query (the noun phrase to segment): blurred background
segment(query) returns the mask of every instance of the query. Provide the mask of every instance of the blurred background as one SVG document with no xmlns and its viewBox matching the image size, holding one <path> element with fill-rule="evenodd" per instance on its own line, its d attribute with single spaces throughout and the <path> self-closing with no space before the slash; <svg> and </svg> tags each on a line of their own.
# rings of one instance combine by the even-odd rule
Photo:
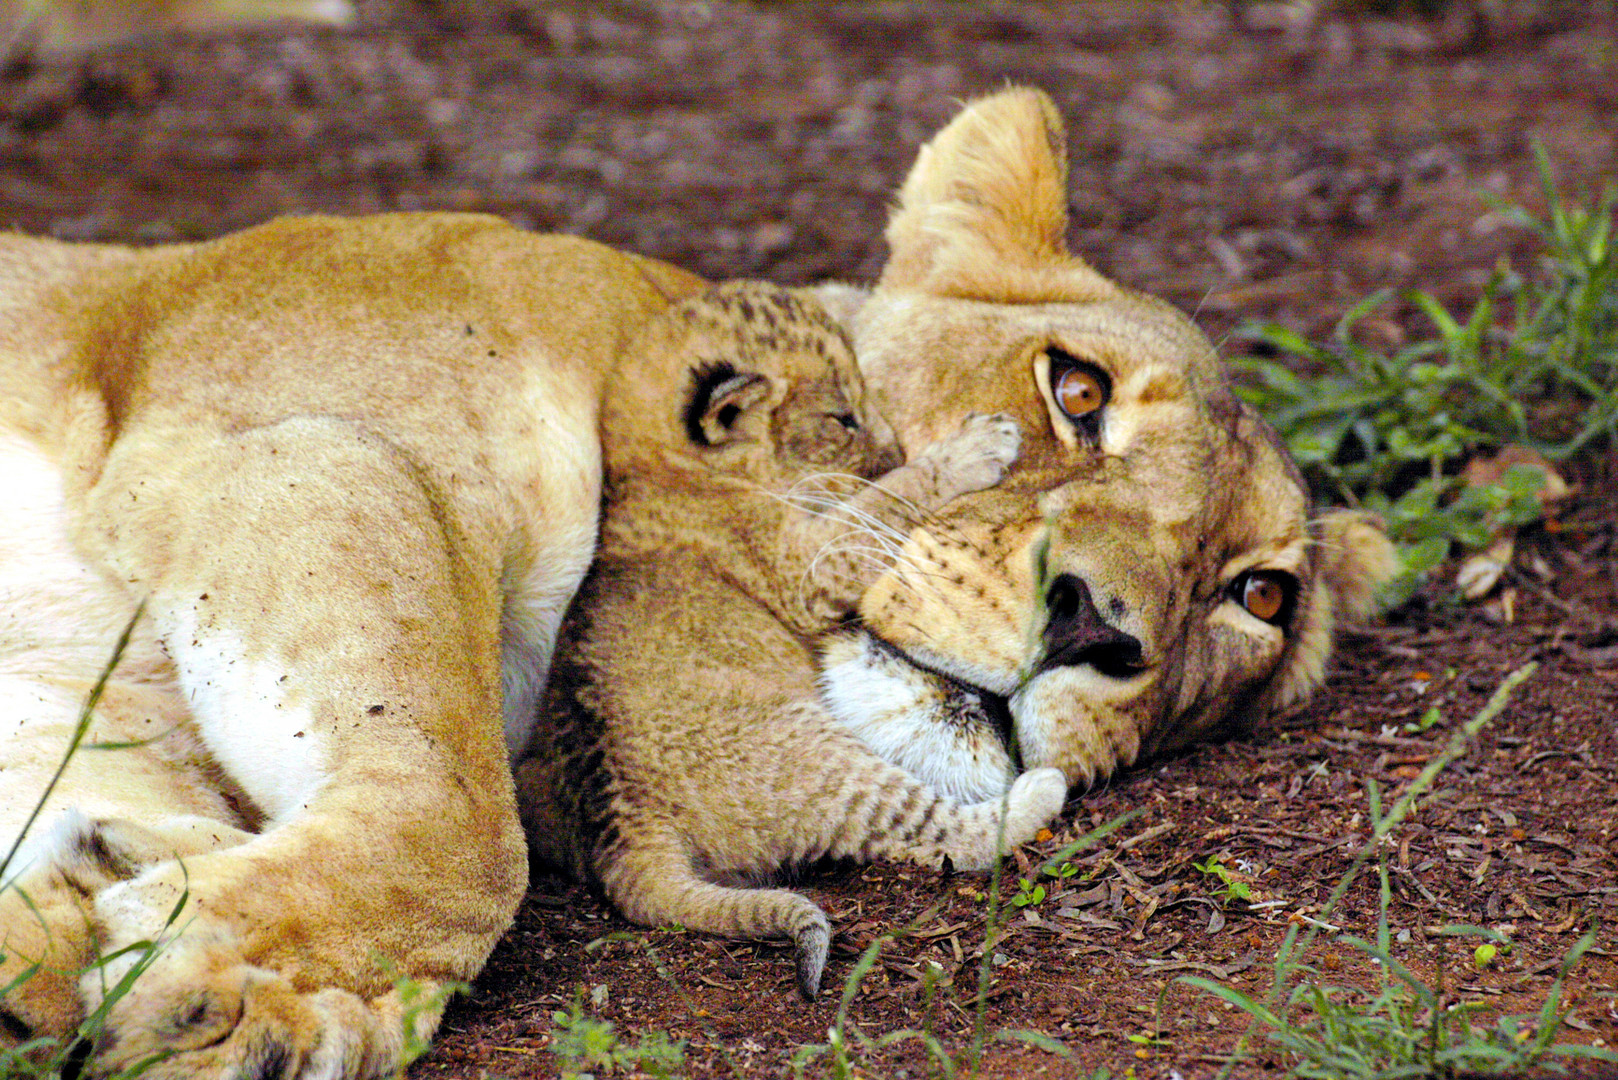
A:
<svg viewBox="0 0 1618 1080">
<path fill-rule="evenodd" d="M 1604 0 L 1328 0 L 1052 4 L 611 2 L 602 4 L 341 0 L 0 0 L 0 226 L 75 239 L 145 242 L 206 237 L 286 212 L 457 209 L 496 212 L 534 229 L 575 232 L 665 258 L 710 276 L 759 275 L 793 283 L 837 275 L 868 279 L 880 268 L 886 203 L 918 146 L 964 99 L 1014 80 L 1051 92 L 1071 124 L 1073 248 L 1128 284 L 1165 294 L 1220 333 L 1241 314 L 1319 328 L 1375 286 L 1420 283 L 1444 293 L 1475 293 L 1499 256 L 1526 242 L 1492 206 L 1490 195 L 1539 200 L 1531 147 L 1540 142 L 1569 189 L 1611 175 L 1618 156 L 1618 17 Z M 260 21 L 291 11 L 318 22 Z"/>
</svg>

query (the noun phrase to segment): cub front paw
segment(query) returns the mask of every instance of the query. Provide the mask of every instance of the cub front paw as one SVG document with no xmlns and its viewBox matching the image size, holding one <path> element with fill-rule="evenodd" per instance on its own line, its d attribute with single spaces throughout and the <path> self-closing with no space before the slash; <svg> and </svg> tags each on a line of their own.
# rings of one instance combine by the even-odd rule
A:
<svg viewBox="0 0 1618 1080">
<path fill-rule="evenodd" d="M 1065 803 L 1068 789 L 1066 779 L 1061 770 L 1049 766 L 1026 771 L 1014 782 L 1008 796 L 1008 811 L 1005 828 L 1007 844 L 1021 844 L 1033 839 L 1038 830 L 1046 825 L 1060 813 Z"/>
<path fill-rule="evenodd" d="M 974 414 L 968 416 L 956 434 L 940 440 L 923 452 L 923 457 L 932 463 L 936 471 L 939 499 L 944 503 L 959 495 L 988 488 L 999 482 L 1020 453 L 1021 435 L 1016 420 L 1006 414 Z"/>
</svg>

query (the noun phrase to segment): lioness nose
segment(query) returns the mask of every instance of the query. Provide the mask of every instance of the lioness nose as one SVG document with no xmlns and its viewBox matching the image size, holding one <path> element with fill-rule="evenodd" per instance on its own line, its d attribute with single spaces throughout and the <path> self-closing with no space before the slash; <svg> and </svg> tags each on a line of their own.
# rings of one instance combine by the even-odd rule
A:
<svg viewBox="0 0 1618 1080">
<path fill-rule="evenodd" d="M 1080 578 L 1071 574 L 1061 574 L 1052 583 L 1046 598 L 1048 620 L 1043 633 L 1044 657 L 1040 665 L 1041 670 L 1064 666 L 1089 665 L 1101 674 L 1116 678 L 1130 677 L 1141 669 L 1143 649 L 1140 640 L 1108 624 L 1094 605 L 1088 585 Z"/>
</svg>

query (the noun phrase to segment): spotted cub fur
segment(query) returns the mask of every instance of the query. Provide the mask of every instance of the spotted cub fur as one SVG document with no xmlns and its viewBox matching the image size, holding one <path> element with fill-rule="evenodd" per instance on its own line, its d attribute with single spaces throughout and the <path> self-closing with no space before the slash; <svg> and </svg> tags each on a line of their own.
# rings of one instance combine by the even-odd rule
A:
<svg viewBox="0 0 1618 1080">
<path fill-rule="evenodd" d="M 958 431 L 901 466 L 892 433 L 868 403 L 845 335 L 819 308 L 778 288 L 734 282 L 673 307 L 649 329 L 608 393 L 603 424 L 608 498 L 599 557 L 565 624 L 533 742 L 518 770 L 519 799 L 535 862 L 560 866 L 596 882 L 625 916 L 643 924 L 675 923 L 729 937 L 790 937 L 797 945 L 797 985 L 808 998 L 818 991 L 831 933 L 822 909 L 796 892 L 747 885 L 781 868 L 832 858 L 912 860 L 930 866 L 987 867 L 1003 846 L 1024 842 L 1062 807 L 1067 786 L 1059 769 L 1040 769 L 1020 777 L 1006 797 L 968 805 L 940 795 L 873 753 L 819 704 L 811 637 L 849 614 L 868 580 L 890 565 L 911 526 L 955 496 L 995 484 L 1018 452 L 1019 429 L 1004 416 L 970 416 Z M 684 400 L 670 401 L 662 390 L 684 384 Z"/>
</svg>

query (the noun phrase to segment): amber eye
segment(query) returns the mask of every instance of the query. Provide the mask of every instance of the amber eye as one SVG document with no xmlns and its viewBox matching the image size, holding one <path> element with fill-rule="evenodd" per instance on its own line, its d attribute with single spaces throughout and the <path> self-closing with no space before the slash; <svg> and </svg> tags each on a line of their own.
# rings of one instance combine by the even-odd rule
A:
<svg viewBox="0 0 1618 1080">
<path fill-rule="evenodd" d="M 1296 580 L 1289 574 L 1276 571 L 1252 571 L 1242 575 L 1232 582 L 1231 593 L 1247 612 L 1262 621 L 1277 625 L 1288 621 L 1297 589 Z"/>
<path fill-rule="evenodd" d="M 1110 381 L 1100 368 L 1053 348 L 1050 352 L 1051 368 L 1051 392 L 1056 405 L 1071 420 L 1077 421 L 1092 417 L 1108 402 L 1110 395 Z"/>
</svg>

